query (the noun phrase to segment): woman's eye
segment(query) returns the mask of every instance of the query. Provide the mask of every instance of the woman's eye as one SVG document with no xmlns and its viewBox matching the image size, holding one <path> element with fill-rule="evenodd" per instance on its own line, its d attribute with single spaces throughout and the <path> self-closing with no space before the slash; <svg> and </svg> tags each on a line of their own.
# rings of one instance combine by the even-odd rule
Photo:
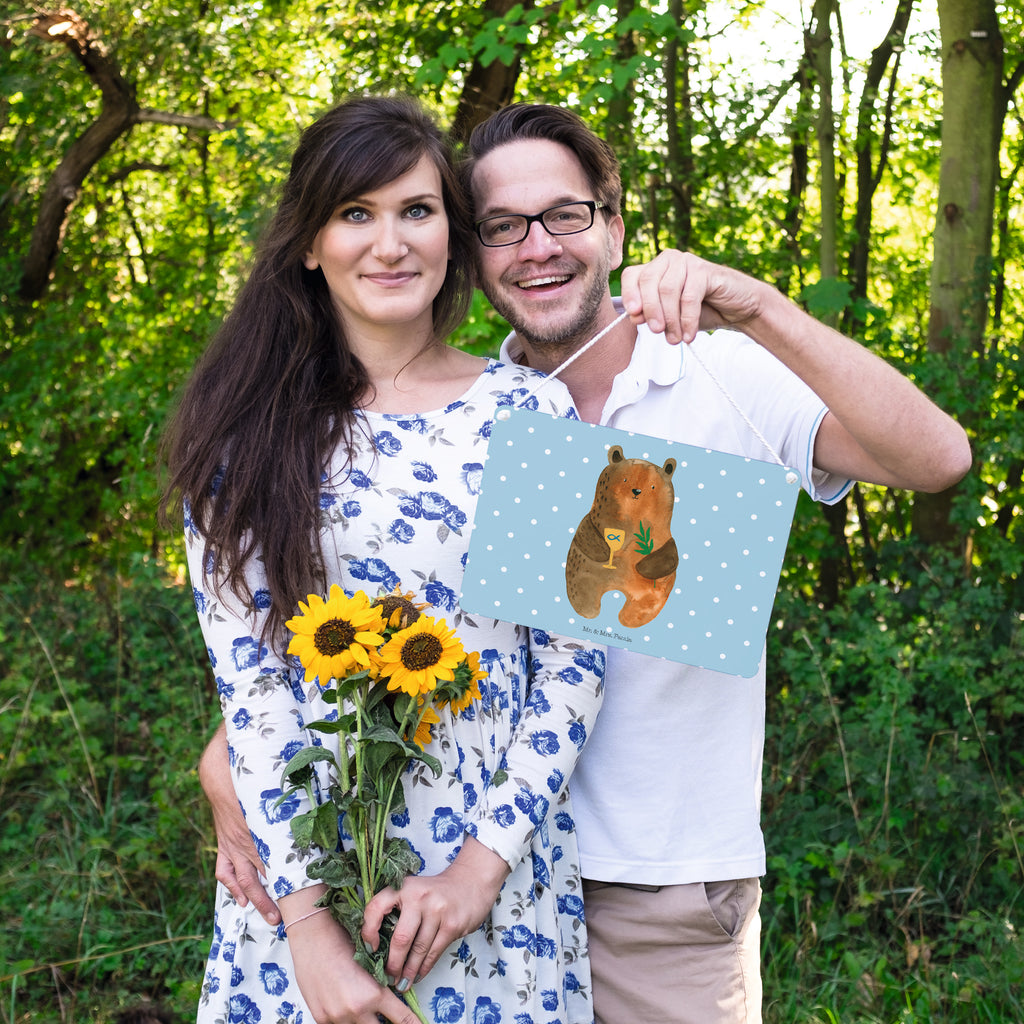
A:
<svg viewBox="0 0 1024 1024">
<path fill-rule="evenodd" d="M 353 207 L 341 210 L 339 215 L 341 219 L 354 223 L 361 223 L 370 218 L 366 210 L 357 207 Z"/>
<path fill-rule="evenodd" d="M 408 209 L 407 214 L 411 219 L 423 219 L 429 216 L 434 212 L 431 206 L 424 204 L 415 204 Z"/>
</svg>

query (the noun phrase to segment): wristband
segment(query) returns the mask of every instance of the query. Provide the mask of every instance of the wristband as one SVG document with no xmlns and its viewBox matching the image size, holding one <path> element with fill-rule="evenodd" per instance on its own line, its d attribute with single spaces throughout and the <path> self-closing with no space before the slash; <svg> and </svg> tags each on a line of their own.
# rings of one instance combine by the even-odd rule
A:
<svg viewBox="0 0 1024 1024">
<path fill-rule="evenodd" d="M 316 915 L 329 909 L 326 907 L 319 907 L 297 918 L 285 926 L 285 933 L 293 926 Z"/>
</svg>

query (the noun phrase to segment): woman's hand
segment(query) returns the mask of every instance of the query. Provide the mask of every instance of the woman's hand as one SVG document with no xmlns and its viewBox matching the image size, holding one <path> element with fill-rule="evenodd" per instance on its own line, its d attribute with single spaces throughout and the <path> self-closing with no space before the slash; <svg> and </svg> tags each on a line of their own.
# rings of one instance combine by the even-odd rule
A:
<svg viewBox="0 0 1024 1024">
<path fill-rule="evenodd" d="M 411 983 L 425 976 L 431 970 L 447 947 L 455 940 L 476 930 L 487 917 L 510 870 L 509 865 L 499 856 L 468 835 L 458 855 L 445 871 L 435 876 L 411 876 L 404 881 L 400 890 L 386 889 L 374 896 L 365 910 L 362 937 L 374 950 L 379 945 L 379 927 L 387 913 L 396 908 L 401 912 L 391 940 L 386 969 L 388 976 L 396 979 L 396 987 L 401 992 L 406 991 Z"/>
<path fill-rule="evenodd" d="M 416 1015 L 395 993 L 377 983 L 353 958 L 353 945 L 343 928 L 325 911 L 304 917 L 317 891 L 305 890 L 281 900 L 285 922 L 294 922 L 286 930 L 295 970 L 296 982 L 316 1024 L 378 1024 L 381 1018 L 396 1024 L 421 1024 Z"/>
</svg>

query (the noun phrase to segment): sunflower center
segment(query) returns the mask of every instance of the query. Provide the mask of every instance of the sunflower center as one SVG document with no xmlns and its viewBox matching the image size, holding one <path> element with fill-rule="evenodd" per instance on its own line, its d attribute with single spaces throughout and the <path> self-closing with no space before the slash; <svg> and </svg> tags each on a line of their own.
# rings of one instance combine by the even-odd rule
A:
<svg viewBox="0 0 1024 1024">
<path fill-rule="evenodd" d="M 440 660 L 444 651 L 443 645 L 439 639 L 431 634 L 421 633 L 407 640 L 403 645 L 401 651 L 401 663 L 408 670 L 421 670 L 429 668 L 437 664 Z"/>
<path fill-rule="evenodd" d="M 313 642 L 318 652 L 325 656 L 333 656 L 341 653 L 355 642 L 356 630 L 348 621 L 341 619 L 331 619 L 321 624 L 314 633 Z"/>
</svg>

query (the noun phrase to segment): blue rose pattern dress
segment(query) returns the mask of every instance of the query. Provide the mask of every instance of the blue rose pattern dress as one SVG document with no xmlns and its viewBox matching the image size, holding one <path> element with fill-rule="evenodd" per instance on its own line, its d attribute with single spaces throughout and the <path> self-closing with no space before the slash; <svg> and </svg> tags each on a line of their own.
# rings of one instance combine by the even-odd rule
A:
<svg viewBox="0 0 1024 1024">
<path fill-rule="evenodd" d="M 428 976 L 414 987 L 422 1009 L 437 1024 L 589 1024 L 593 1019 L 576 841 L 566 784 L 600 707 L 605 649 L 461 611 L 458 602 L 474 512 L 495 408 L 520 404 L 574 417 L 566 390 L 552 381 L 538 397 L 529 394 L 537 379 L 530 371 L 491 362 L 464 397 L 438 412 L 406 416 L 362 414 L 351 471 L 338 458 L 320 491 L 322 538 L 330 582 L 371 594 L 400 585 L 455 627 L 467 650 L 478 650 L 489 677 L 481 682 L 482 701 L 455 721 L 446 709 L 429 749 L 444 764 L 441 778 L 419 764 L 404 776 L 407 810 L 392 820 L 394 834 L 406 837 L 422 860 L 423 873 L 440 873 L 455 855 L 468 832 L 513 865 L 492 914 L 479 930 L 452 945 Z M 195 597 L 226 719 L 234 785 L 265 865 L 267 890 L 276 897 L 310 884 L 304 869 L 312 857 L 293 844 L 288 819 L 306 807 L 298 797 L 279 805 L 281 767 L 303 745 L 337 740 L 303 728 L 305 723 L 334 714 L 314 684 L 305 684 L 298 662 L 283 661 L 258 643 L 267 594 L 253 574 L 254 608 L 243 608 L 214 593 L 202 565 L 203 540 L 186 516 L 186 533 Z M 223 886 L 218 886 L 215 927 L 198 1013 L 200 1024 L 314 1024 L 297 987 L 285 932 L 267 925 L 251 907 L 240 908 Z M 489 785 L 499 767 L 507 771 L 507 782 Z"/>
</svg>

